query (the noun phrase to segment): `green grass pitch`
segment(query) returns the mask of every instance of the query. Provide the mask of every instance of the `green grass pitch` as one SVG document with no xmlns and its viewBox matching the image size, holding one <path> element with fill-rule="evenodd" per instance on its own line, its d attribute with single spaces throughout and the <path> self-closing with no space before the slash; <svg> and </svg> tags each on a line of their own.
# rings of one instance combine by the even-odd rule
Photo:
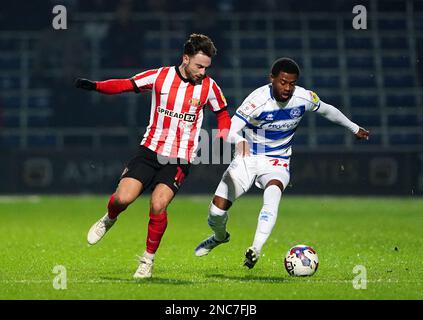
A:
<svg viewBox="0 0 423 320">
<path fill-rule="evenodd" d="M 261 258 L 253 270 L 248 270 L 242 266 L 244 250 L 252 243 L 262 198 L 254 196 L 245 196 L 236 202 L 230 212 L 228 226 L 232 241 L 217 248 L 206 257 L 194 257 L 193 250 L 198 243 L 211 233 L 207 224 L 207 210 L 211 196 L 177 196 L 170 206 L 168 228 L 157 253 L 153 278 L 145 281 L 134 281 L 132 276 L 138 265 L 136 255 L 142 253 L 145 247 L 149 197 L 142 196 L 120 216 L 119 220 L 103 240 L 93 247 L 86 245 L 87 230 L 105 212 L 108 196 L 78 196 L 4 197 L 0 198 L 0 299 L 188 299 L 251 300 L 298 299 L 423 299 L 423 198 L 295 197 L 288 194 L 282 198 L 277 224 L 263 250 Z M 289 276 L 283 266 L 283 258 L 287 250 L 295 244 L 308 244 L 315 248 L 319 256 L 320 264 L 317 273 L 311 277 L 298 278 Z M 58 264 L 66 268 L 66 289 L 57 291 L 52 284 L 57 276 L 52 269 Z M 365 289 L 354 289 L 353 278 L 365 274 L 352 272 L 357 264 L 366 268 L 367 281 Z"/>
</svg>

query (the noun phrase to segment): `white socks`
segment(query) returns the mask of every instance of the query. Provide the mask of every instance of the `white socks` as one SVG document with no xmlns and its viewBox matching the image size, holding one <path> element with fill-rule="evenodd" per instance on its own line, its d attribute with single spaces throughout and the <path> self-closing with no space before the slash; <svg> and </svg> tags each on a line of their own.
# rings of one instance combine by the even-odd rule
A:
<svg viewBox="0 0 423 320">
<path fill-rule="evenodd" d="M 269 237 L 277 219 L 279 203 L 280 201 L 282 192 L 279 187 L 275 185 L 271 185 L 265 189 L 263 196 L 263 206 L 259 214 L 258 223 L 253 243 L 253 247 L 260 253 L 263 246 Z"/>
<path fill-rule="evenodd" d="M 226 225 L 228 217 L 227 212 L 227 211 L 219 209 L 219 208 L 212 203 L 211 203 L 209 207 L 208 223 L 212 230 L 214 231 L 215 235 L 215 239 L 218 241 L 222 241 L 225 239 L 226 235 Z"/>
<path fill-rule="evenodd" d="M 148 259 L 153 261 L 155 256 L 155 254 L 153 253 L 148 253 L 146 250 L 143 255 L 144 257 Z"/>
</svg>

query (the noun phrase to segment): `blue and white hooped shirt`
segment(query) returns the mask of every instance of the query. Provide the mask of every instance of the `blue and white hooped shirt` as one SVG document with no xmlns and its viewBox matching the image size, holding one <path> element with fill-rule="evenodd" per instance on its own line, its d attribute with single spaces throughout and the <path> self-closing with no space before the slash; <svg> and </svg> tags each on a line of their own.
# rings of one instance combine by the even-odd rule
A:
<svg viewBox="0 0 423 320">
<path fill-rule="evenodd" d="M 274 99 L 272 92 L 272 86 L 269 84 L 255 90 L 247 97 L 236 111 L 235 115 L 244 121 L 246 125 L 243 130 L 246 138 L 250 145 L 250 153 L 256 155 L 263 155 L 281 158 L 289 158 L 292 152 L 291 148 L 294 134 L 298 126 L 306 111 L 317 111 L 320 106 L 320 99 L 315 93 L 298 86 L 296 86 L 292 97 L 286 102 L 279 102 Z"/>
</svg>

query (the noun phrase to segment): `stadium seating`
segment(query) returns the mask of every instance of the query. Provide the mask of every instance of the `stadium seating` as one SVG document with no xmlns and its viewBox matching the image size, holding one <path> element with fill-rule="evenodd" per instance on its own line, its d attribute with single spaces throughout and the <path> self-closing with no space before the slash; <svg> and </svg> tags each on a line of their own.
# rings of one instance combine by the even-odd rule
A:
<svg viewBox="0 0 423 320">
<path fill-rule="evenodd" d="M 216 80 L 226 96 L 231 114 L 251 91 L 267 82 L 271 64 L 277 57 L 288 56 L 299 62 L 302 74 L 298 83 L 318 93 L 322 100 L 340 108 L 355 122 L 373 131 L 369 145 L 386 147 L 403 145 L 421 147 L 423 115 L 422 96 L 423 68 L 420 61 L 423 48 L 423 6 L 420 1 L 362 1 L 363 5 L 369 6 L 369 30 L 354 30 L 352 26 L 351 1 L 330 1 L 331 7 L 323 10 L 320 4 L 309 1 L 299 3 L 293 0 L 286 3 L 286 11 L 264 12 L 236 12 L 216 14 L 214 24 L 204 24 L 205 34 L 209 31 L 220 45 L 210 72 Z M 0 31 L 0 124 L 2 131 L 0 146 L 7 148 L 23 144 L 29 147 L 80 146 L 106 146 L 130 144 L 134 140 L 129 135 L 134 132 L 142 132 L 148 121 L 149 106 L 148 95 L 139 95 L 128 98 L 103 98 L 85 93 L 78 97 L 63 89 L 69 99 L 60 99 L 60 92 L 41 82 L 34 81 L 39 75 L 36 70 L 39 54 L 37 46 L 41 33 L 20 31 Z M 143 51 L 139 53 L 140 66 L 127 67 L 115 66 L 104 52 L 110 39 L 106 37 L 99 43 L 88 37 L 84 39 L 88 47 L 85 65 L 78 71 L 104 79 L 132 74 L 150 68 L 178 63 L 182 46 L 187 36 L 198 23 L 191 11 L 180 15 L 140 12 L 133 17 L 143 31 L 134 30 L 134 41 L 139 41 Z M 335 126 L 325 119 L 312 114 L 301 124 L 306 128 L 296 135 L 295 144 L 303 146 L 356 146 L 357 142 L 347 138 L 350 133 Z M 109 13 L 86 13 L 78 19 L 82 24 L 98 20 L 112 22 L 114 18 Z M 63 71 L 54 67 L 41 72 L 49 79 L 60 79 Z M 101 126 L 125 133 L 117 136 L 99 134 Z M 206 111 L 204 125 L 206 129 L 215 124 L 214 115 Z M 66 132 L 65 128 L 86 128 L 87 134 L 73 135 Z M 303 10 L 301 15 L 291 14 L 295 8 Z M 411 5 L 416 9 L 414 13 L 406 9 Z M 93 114 L 102 115 L 94 119 Z M 375 9 L 379 13 L 373 16 Z M 343 10 L 343 15 L 336 11 Z"/>
</svg>

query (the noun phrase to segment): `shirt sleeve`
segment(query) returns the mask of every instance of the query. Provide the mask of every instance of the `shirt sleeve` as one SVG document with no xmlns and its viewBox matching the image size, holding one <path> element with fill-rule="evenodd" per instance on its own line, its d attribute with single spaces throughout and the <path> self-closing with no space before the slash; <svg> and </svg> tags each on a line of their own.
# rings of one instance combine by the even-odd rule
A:
<svg viewBox="0 0 423 320">
<path fill-rule="evenodd" d="M 158 73 L 158 69 L 154 69 L 150 70 L 147 70 L 143 72 L 137 74 L 131 78 L 132 83 L 134 87 L 134 91 L 138 93 L 142 90 L 151 90 L 156 79 Z"/>
<path fill-rule="evenodd" d="M 316 112 L 320 107 L 321 102 L 320 99 L 316 93 L 312 91 L 308 90 L 308 94 L 309 96 L 307 98 L 308 102 L 306 105 L 306 110 L 309 111 Z"/>
<path fill-rule="evenodd" d="M 333 122 L 343 126 L 348 129 L 353 133 L 356 134 L 359 130 L 359 126 L 347 118 L 340 110 L 329 104 L 325 103 L 322 101 L 320 101 L 320 106 L 316 112 L 322 115 L 329 120 Z"/>
<path fill-rule="evenodd" d="M 259 107 L 253 102 L 249 100 L 245 100 L 237 110 L 236 109 L 235 116 L 237 117 L 244 121 L 246 123 L 250 123 L 260 114 Z"/>
<path fill-rule="evenodd" d="M 226 107 L 227 105 L 226 100 L 221 89 L 220 88 L 214 81 L 212 81 L 211 88 L 209 95 L 209 97 L 207 103 L 211 108 L 214 112 L 218 111 Z"/>
<path fill-rule="evenodd" d="M 236 116 L 233 116 L 231 120 L 231 124 L 229 132 L 227 136 L 226 141 L 233 144 L 237 144 L 239 142 L 243 141 L 247 141 L 246 139 L 242 137 L 241 132 L 241 130 L 245 127 L 246 123 Z"/>
</svg>

